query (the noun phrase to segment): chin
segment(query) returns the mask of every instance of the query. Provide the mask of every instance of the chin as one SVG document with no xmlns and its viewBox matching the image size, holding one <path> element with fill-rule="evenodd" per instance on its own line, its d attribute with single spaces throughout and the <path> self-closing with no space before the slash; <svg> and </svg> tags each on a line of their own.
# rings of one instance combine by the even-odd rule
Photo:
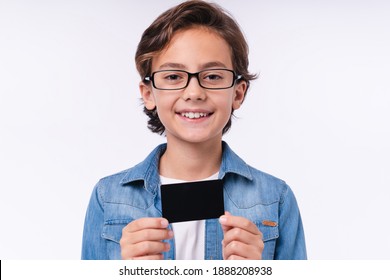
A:
<svg viewBox="0 0 390 280">
<path fill-rule="evenodd" d="M 199 144 L 206 143 L 212 141 L 221 141 L 222 137 L 222 135 L 214 136 L 207 135 L 202 137 L 201 135 L 197 134 L 194 135 L 185 137 L 186 138 L 183 138 L 184 141 L 195 144 Z"/>
</svg>

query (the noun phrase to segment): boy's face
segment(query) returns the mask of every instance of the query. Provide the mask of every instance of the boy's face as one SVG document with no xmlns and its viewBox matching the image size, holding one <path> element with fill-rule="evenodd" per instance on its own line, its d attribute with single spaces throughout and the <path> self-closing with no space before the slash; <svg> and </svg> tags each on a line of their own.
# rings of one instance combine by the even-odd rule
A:
<svg viewBox="0 0 390 280">
<path fill-rule="evenodd" d="M 231 116 L 232 109 L 237 110 L 243 100 L 247 86 L 245 82 L 239 82 L 229 89 L 213 90 L 200 87 L 197 79 L 192 76 L 187 87 L 179 90 L 163 90 L 155 89 L 152 85 L 141 82 L 140 87 L 142 97 L 146 108 L 150 110 L 157 108 L 158 115 L 165 128 L 166 137 L 168 141 L 182 141 L 194 143 L 201 143 L 215 140 L 220 141 L 222 137 L 222 131 Z M 183 70 L 193 73 L 208 69 L 222 68 L 233 70 L 230 47 L 225 40 L 214 32 L 202 27 L 198 27 L 176 32 L 168 46 L 152 59 L 152 72 L 163 70 Z"/>
</svg>

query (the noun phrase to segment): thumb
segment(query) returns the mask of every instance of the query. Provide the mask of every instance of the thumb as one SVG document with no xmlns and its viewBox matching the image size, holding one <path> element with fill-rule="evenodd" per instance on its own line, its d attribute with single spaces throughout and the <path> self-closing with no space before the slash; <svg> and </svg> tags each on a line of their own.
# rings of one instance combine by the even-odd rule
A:
<svg viewBox="0 0 390 280">
<path fill-rule="evenodd" d="M 228 215 L 229 216 L 231 216 L 231 213 L 227 211 L 225 211 L 225 214 L 220 217 L 219 220 L 220 223 L 223 231 L 224 236 L 226 232 L 232 228 L 232 227 L 226 225 Z"/>
</svg>

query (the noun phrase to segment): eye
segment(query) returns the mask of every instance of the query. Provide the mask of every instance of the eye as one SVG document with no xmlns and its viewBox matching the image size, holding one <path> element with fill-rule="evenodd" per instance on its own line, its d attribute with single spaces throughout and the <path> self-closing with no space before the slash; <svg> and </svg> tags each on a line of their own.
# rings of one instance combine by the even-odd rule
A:
<svg viewBox="0 0 390 280">
<path fill-rule="evenodd" d="M 208 74 L 203 78 L 206 79 L 207 79 L 211 81 L 214 81 L 223 79 L 224 78 L 220 75 L 216 74 Z"/>
<path fill-rule="evenodd" d="M 166 81 L 171 81 L 173 82 L 182 80 L 186 78 L 185 75 L 186 77 L 185 73 L 181 72 L 169 71 L 165 71 L 167 72 L 160 72 L 162 76 L 162 79 Z"/>
<path fill-rule="evenodd" d="M 181 79 L 182 77 L 177 74 L 168 74 L 170 75 L 165 75 L 164 78 L 165 80 L 169 80 L 174 81 Z"/>
<path fill-rule="evenodd" d="M 209 69 L 211 70 L 206 70 L 202 72 L 201 73 L 201 77 L 203 81 L 213 83 L 220 82 L 226 78 L 227 74 L 223 69 Z"/>
</svg>

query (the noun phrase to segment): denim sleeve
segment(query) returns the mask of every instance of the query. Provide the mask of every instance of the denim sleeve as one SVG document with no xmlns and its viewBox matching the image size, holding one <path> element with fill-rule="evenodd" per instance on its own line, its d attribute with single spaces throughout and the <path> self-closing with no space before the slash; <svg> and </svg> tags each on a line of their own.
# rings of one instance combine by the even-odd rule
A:
<svg viewBox="0 0 390 280">
<path fill-rule="evenodd" d="M 97 184 L 93 190 L 87 210 L 84 225 L 82 245 L 82 252 L 81 259 L 86 260 L 94 260 L 107 259 L 106 249 L 106 245 L 105 240 L 101 237 L 104 221 L 104 210 L 102 206 L 101 200 L 99 196 L 99 184 Z"/>
<path fill-rule="evenodd" d="M 277 240 L 275 251 L 275 259 L 288 260 L 302 260 L 307 259 L 306 247 L 305 242 L 304 232 L 302 222 L 299 210 L 296 199 L 290 187 L 286 185 L 286 188 L 284 192 L 280 201 L 279 226 L 279 237 Z"/>
</svg>

